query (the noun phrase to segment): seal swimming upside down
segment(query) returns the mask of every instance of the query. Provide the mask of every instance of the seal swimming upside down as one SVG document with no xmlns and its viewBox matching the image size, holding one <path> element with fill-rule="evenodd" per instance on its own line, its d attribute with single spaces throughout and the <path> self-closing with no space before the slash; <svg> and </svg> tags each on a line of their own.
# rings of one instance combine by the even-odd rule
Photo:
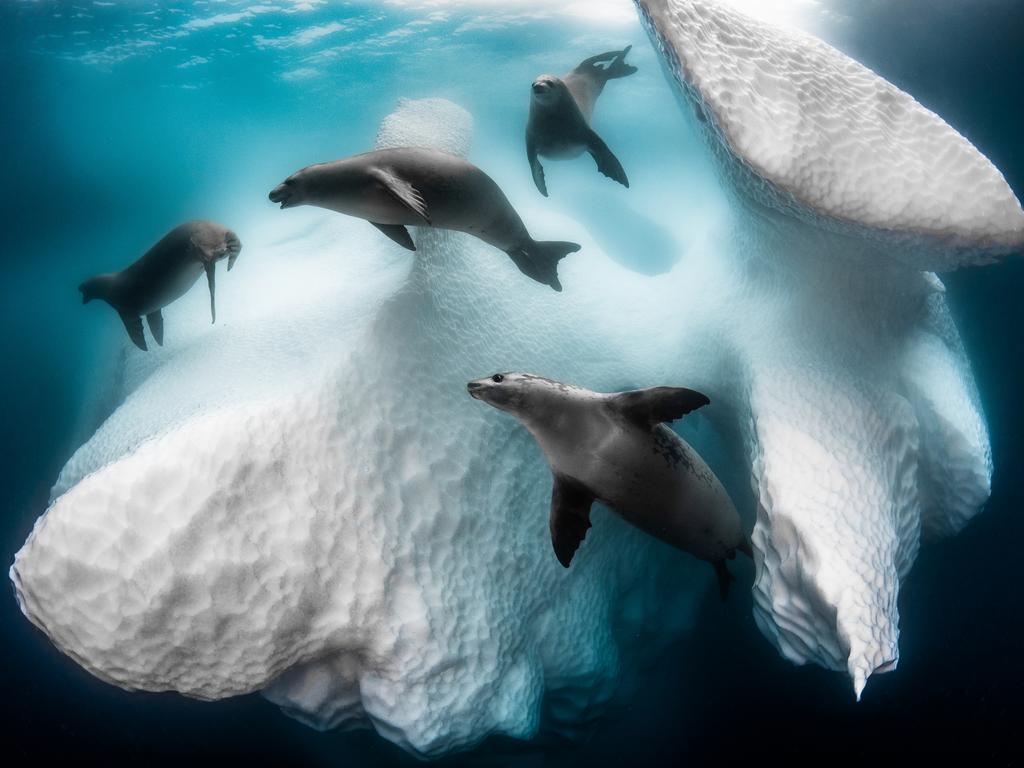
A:
<svg viewBox="0 0 1024 768">
<path fill-rule="evenodd" d="M 550 515 L 551 538 L 558 561 L 567 568 L 591 525 L 589 515 L 594 500 L 604 502 L 628 522 L 655 537 L 714 565 L 724 600 L 731 577 L 724 564 L 739 550 L 751 555 L 750 546 L 733 503 L 718 479 L 695 451 L 664 424 L 711 402 L 704 394 L 688 389 L 661 387 L 610 394 L 602 394 L 525 373 L 504 373 L 467 383 L 469 395 L 517 417 L 537 440 L 547 459 L 554 478 Z"/>
<path fill-rule="evenodd" d="M 594 105 L 608 80 L 620 78 L 634 74 L 638 69 L 625 63 L 625 58 L 632 46 L 627 46 L 624 50 L 607 52 L 587 59 L 562 78 L 551 75 L 543 75 L 534 80 L 526 136 L 527 153 L 535 185 L 544 196 L 548 195 L 543 167 L 540 163 L 539 156 L 555 159 L 574 158 L 586 150 L 594 157 L 600 172 L 627 187 L 629 182 L 622 165 L 600 137 L 590 126 Z M 607 66 L 598 66 L 607 61 Z"/>
<path fill-rule="evenodd" d="M 141 318 L 145 316 L 154 338 L 159 345 L 163 345 L 163 321 L 161 310 L 187 292 L 205 270 L 210 292 L 211 323 L 216 321 L 215 296 L 215 263 L 227 257 L 229 272 L 241 250 L 240 240 L 231 230 L 210 221 L 195 220 L 184 223 L 171 230 L 135 262 L 119 272 L 97 275 L 79 284 L 83 304 L 99 298 L 117 310 L 133 343 L 143 351 L 148 351 Z"/>
<path fill-rule="evenodd" d="M 524 274 L 560 292 L 561 288 L 557 273 L 557 264 L 566 254 L 579 251 L 579 244 L 559 241 L 543 242 L 535 241 L 498 185 L 484 172 L 463 158 L 437 150 L 410 147 L 378 150 L 331 162 L 312 165 L 297 171 L 270 192 L 269 198 L 283 209 L 303 205 L 312 205 L 365 219 L 398 244 L 415 252 L 415 245 L 406 227 L 410 225 L 428 226 L 468 233 L 504 251 Z"/>
</svg>

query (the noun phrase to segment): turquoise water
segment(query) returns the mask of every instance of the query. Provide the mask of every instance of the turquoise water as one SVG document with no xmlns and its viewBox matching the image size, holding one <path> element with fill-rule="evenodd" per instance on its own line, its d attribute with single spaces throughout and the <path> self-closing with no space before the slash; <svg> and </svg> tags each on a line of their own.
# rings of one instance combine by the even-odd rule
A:
<svg viewBox="0 0 1024 768">
<path fill-rule="evenodd" d="M 5 452 L 3 550 L 9 561 L 40 514 L 58 470 L 110 405 L 93 403 L 116 359 L 123 331 L 113 312 L 79 303 L 76 287 L 84 277 L 129 263 L 176 222 L 197 216 L 222 221 L 240 234 L 288 215 L 265 200 L 270 187 L 301 166 L 370 149 L 380 120 L 403 98 L 444 97 L 469 108 L 476 123 L 471 159 L 498 181 L 515 204 L 538 205 L 522 147 L 530 82 L 542 71 L 563 72 L 593 53 L 632 44 L 637 76 L 608 86 L 594 124 L 631 174 L 629 192 L 595 174 L 588 159 L 547 165 L 552 207 L 582 221 L 610 257 L 634 272 L 654 276 L 668 271 L 725 205 L 705 148 L 693 134 L 628 3 L 606 16 L 500 4 L 330 3 L 8 3 L 0 8 L 0 58 L 7 80 L 0 108 L 6 184 L 0 194 L 7 243 L 1 305 Z M 652 672 L 584 745 L 542 743 L 543 758 L 515 743 L 488 743 L 465 760 L 541 760 L 560 765 L 723 758 L 841 745 L 848 751 L 870 751 L 859 739 L 874 732 L 909 752 L 962 749 L 984 761 L 1008 754 L 1003 743 L 1020 714 L 1019 603 L 1013 592 L 1022 487 L 1013 468 L 1023 431 L 1017 400 L 1024 378 L 1019 356 L 1021 264 L 954 275 L 948 287 L 988 413 L 997 468 L 990 508 L 961 537 L 925 550 L 915 567 L 902 613 L 904 658 L 899 673 L 873 682 L 877 692 L 855 708 L 842 682 L 821 670 L 791 668 L 752 627 L 749 596 L 705 608 L 696 643 Z M 135 696 L 98 682 L 51 647 L 22 619 L 9 593 L 4 604 L 5 680 L 9 747 L 21 762 L 63 752 L 166 761 L 218 756 L 323 765 L 402 764 L 412 760 L 372 734 L 319 734 L 283 717 L 257 696 L 207 705 L 166 694 Z M 1019 195 L 1024 188 L 1024 122 L 1017 84 L 1024 73 L 1024 13 L 1012 3 L 934 2 L 834 4 L 837 21 L 815 17 L 816 30 L 939 112 L 993 160 Z M 938 745 L 931 734 L 948 729 L 964 734 L 957 745 Z M 800 740 L 771 722 L 799 724 Z M 671 218 L 650 203 L 672 200 Z M 231 292 L 230 276 L 221 276 L 220 291 Z"/>
</svg>

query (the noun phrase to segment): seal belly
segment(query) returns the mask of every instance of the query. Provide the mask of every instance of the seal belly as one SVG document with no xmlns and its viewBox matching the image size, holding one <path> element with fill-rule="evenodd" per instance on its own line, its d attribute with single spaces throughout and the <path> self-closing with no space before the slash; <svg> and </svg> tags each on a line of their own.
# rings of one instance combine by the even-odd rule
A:
<svg viewBox="0 0 1024 768">
<path fill-rule="evenodd" d="M 627 521 L 668 544 L 711 562 L 727 559 L 742 542 L 742 528 L 738 514 L 729 496 L 711 470 L 691 447 L 668 428 L 660 425 L 647 435 L 628 430 L 615 442 L 606 446 L 597 457 L 600 467 L 595 467 L 592 489 L 599 499 L 610 506 Z"/>
<path fill-rule="evenodd" d="M 551 159 L 570 159 L 578 157 L 583 154 L 586 148 L 584 144 L 575 142 L 565 141 L 547 143 L 538 149 L 538 154 L 543 157 Z"/>
</svg>

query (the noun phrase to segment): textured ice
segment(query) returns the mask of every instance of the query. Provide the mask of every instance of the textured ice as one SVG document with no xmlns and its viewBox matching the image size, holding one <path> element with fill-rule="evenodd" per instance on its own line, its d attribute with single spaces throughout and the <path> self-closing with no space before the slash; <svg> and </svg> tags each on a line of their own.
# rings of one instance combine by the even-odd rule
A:
<svg viewBox="0 0 1024 768">
<path fill-rule="evenodd" d="M 906 94 L 818 39 L 766 25 L 725 6 L 700 0 L 636 0 L 666 71 L 718 158 L 722 179 L 734 194 L 733 221 L 723 229 L 722 252 L 730 254 L 741 301 L 728 306 L 737 315 L 730 336 L 742 382 L 738 405 L 744 410 L 757 512 L 755 531 L 755 619 L 787 659 L 848 671 L 859 697 L 870 674 L 894 669 L 899 659 L 897 589 L 915 559 L 921 536 L 954 533 L 981 509 L 989 494 L 992 469 L 988 437 L 972 375 L 936 275 L 918 270 L 987 263 L 1024 246 L 1024 212 L 1001 175 L 968 141 Z"/>
<path fill-rule="evenodd" d="M 124 402 L 65 466 L 50 507 L 17 557 L 11 572 L 23 611 L 63 651 L 100 678 L 131 690 L 171 690 L 209 700 L 259 690 L 293 716 L 317 728 L 369 726 L 417 754 L 433 755 L 468 747 L 493 732 L 525 739 L 544 727 L 570 732 L 599 714 L 617 689 L 621 672 L 647 652 L 679 636 L 708 580 L 702 566 L 599 511 L 586 550 L 566 572 L 552 555 L 547 523 L 550 477 L 545 461 L 525 431 L 473 406 L 464 381 L 500 367 L 522 366 L 613 390 L 624 385 L 623 356 L 605 354 L 618 335 L 615 321 L 580 281 L 586 265 L 565 264 L 563 275 L 578 286 L 560 295 L 524 279 L 501 253 L 463 235 L 417 229 L 415 258 L 362 222 L 316 211 L 312 216 L 281 219 L 292 231 L 246 238 L 255 245 L 213 330 L 186 300 L 172 307 L 180 335 L 153 356 L 128 355 Z M 470 115 L 446 101 L 405 102 L 381 127 L 378 145 L 423 144 L 466 153 L 471 129 Z M 536 232 L 589 239 L 575 221 L 531 216 Z M 590 250 L 592 254 L 638 302 L 646 284 Z"/>
<path fill-rule="evenodd" d="M 728 5 L 710 0 L 636 0 L 672 73 L 737 167 L 755 178 L 745 180 L 761 201 L 799 215 L 810 213 L 841 230 L 868 228 L 881 245 L 897 246 L 883 255 L 923 269 L 940 270 L 981 263 L 1024 249 L 1024 211 L 1001 174 L 975 147 L 940 118 L 898 88 L 817 38 L 755 20 Z"/>
</svg>

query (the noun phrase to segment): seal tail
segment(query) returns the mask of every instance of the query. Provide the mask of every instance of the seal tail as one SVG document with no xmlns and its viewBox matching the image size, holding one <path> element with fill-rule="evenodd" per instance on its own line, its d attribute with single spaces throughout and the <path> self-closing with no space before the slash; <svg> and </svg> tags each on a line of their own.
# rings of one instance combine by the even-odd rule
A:
<svg viewBox="0 0 1024 768">
<path fill-rule="evenodd" d="M 548 285 L 556 291 L 561 291 L 562 287 L 558 277 L 557 268 L 559 261 L 567 255 L 578 251 L 581 247 L 578 243 L 559 241 L 537 241 L 529 240 L 526 244 L 510 250 L 507 253 L 522 273 L 542 284 Z"/>
<path fill-rule="evenodd" d="M 625 58 L 633 46 L 630 45 L 617 54 L 615 57 L 604 71 L 605 79 L 608 80 L 626 77 L 636 73 L 638 71 L 636 67 L 625 63 Z"/>
</svg>

